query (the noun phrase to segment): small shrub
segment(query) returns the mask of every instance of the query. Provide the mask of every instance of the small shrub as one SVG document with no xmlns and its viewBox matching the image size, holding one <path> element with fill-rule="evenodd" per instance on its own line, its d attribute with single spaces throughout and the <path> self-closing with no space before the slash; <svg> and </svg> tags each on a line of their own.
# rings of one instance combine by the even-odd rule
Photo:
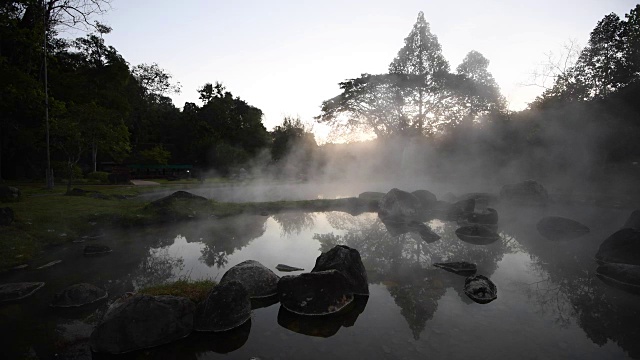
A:
<svg viewBox="0 0 640 360">
<path fill-rule="evenodd" d="M 55 179 L 67 179 L 68 175 L 68 163 L 63 161 L 55 161 L 51 163 L 54 174 Z M 72 167 L 73 177 L 75 183 L 75 179 L 79 179 L 83 178 L 83 173 L 81 167 L 76 164 Z"/>
<path fill-rule="evenodd" d="M 103 184 L 108 184 L 109 182 L 109 173 L 100 171 L 95 171 L 97 172 L 92 172 L 86 175 L 86 178 L 93 180 L 96 180 Z"/>
</svg>

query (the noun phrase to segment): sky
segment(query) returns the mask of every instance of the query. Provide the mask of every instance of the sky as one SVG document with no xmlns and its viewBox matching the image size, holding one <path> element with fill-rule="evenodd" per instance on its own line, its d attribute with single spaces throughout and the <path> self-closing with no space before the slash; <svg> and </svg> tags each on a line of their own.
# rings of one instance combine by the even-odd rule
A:
<svg viewBox="0 0 640 360">
<path fill-rule="evenodd" d="M 182 107 L 186 101 L 200 104 L 197 89 L 206 83 L 221 82 L 233 94 L 265 112 L 263 122 L 268 130 L 281 123 L 284 116 L 298 116 L 307 123 L 313 123 L 313 117 L 319 115 L 322 102 L 339 94 L 338 82 L 359 76 L 363 73 L 385 73 L 411 30 L 419 11 L 423 11 L 432 31 L 438 38 L 444 55 L 453 71 L 469 51 L 477 50 L 490 60 L 489 70 L 497 81 L 512 110 L 521 110 L 543 90 L 538 87 L 525 85 L 531 83 L 531 74 L 545 61 L 547 52 L 561 53 L 562 45 L 573 39 L 584 46 L 592 29 L 607 14 L 614 12 L 622 17 L 639 1 L 621 0 L 538 0 L 534 1 L 422 0 L 313 1 L 309 0 L 231 1 L 207 0 L 112 0 L 112 9 L 100 20 L 113 28 L 113 32 L 105 36 L 106 43 L 115 47 L 132 66 L 142 63 L 156 63 L 182 84 L 182 93 L 171 96 L 176 106 Z M 316 137 L 321 143 L 328 129 L 315 124 Z"/>
</svg>

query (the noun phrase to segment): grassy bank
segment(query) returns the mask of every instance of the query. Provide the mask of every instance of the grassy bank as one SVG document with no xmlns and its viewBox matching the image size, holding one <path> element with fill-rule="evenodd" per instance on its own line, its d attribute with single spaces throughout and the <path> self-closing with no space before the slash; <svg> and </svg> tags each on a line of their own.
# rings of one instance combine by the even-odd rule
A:
<svg viewBox="0 0 640 360">
<path fill-rule="evenodd" d="M 182 279 L 174 282 L 150 287 L 140 290 L 138 293 L 150 295 L 170 295 L 186 297 L 197 303 L 205 299 L 209 292 L 216 284 L 216 282 L 209 280 L 186 280 Z"/>
</svg>

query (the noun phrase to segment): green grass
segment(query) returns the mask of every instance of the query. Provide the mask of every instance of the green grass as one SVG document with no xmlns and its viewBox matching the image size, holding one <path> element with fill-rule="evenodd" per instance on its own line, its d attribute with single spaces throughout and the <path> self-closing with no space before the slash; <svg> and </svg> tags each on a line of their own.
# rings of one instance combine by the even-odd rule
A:
<svg viewBox="0 0 640 360">
<path fill-rule="evenodd" d="M 210 290 L 216 285 L 216 282 L 209 280 L 186 280 L 182 279 L 171 283 L 153 286 L 140 290 L 139 293 L 150 295 L 171 295 L 184 297 L 188 298 L 197 303 L 205 299 Z"/>
</svg>

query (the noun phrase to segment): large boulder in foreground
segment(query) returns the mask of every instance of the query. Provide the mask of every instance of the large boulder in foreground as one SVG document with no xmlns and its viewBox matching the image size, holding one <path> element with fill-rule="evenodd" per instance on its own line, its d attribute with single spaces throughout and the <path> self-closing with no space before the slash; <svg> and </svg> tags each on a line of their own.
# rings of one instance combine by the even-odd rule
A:
<svg viewBox="0 0 640 360">
<path fill-rule="evenodd" d="M 259 262 L 254 260 L 248 260 L 232 267 L 225 273 L 220 281 L 221 284 L 227 281 L 239 281 L 245 288 L 251 298 L 260 298 L 274 296 L 277 294 L 277 285 L 279 278 L 274 272 L 267 268 Z"/>
<path fill-rule="evenodd" d="M 85 283 L 78 283 L 80 284 L 71 285 L 55 295 L 51 305 L 53 307 L 78 307 L 94 303 L 107 298 L 108 294 L 106 291 L 91 284 Z"/>
<path fill-rule="evenodd" d="M 0 284 L 0 303 L 14 301 L 18 300 L 23 299 L 32 295 L 38 290 L 46 284 L 42 282 L 21 282 L 19 283 L 12 283 Z"/>
<path fill-rule="evenodd" d="M 495 284 L 489 279 L 483 275 L 474 275 L 466 278 L 465 280 L 464 291 L 466 295 L 474 301 L 481 304 L 485 304 L 491 302 L 497 298 L 497 288 Z"/>
<path fill-rule="evenodd" d="M 625 228 L 616 232 L 607 238 L 600 246 L 598 251 L 595 256 L 596 260 L 606 263 L 618 263 L 636 265 L 640 265 L 640 229 Z"/>
<path fill-rule="evenodd" d="M 634 210 L 623 226 L 623 228 L 631 228 L 640 229 L 640 210 Z"/>
<path fill-rule="evenodd" d="M 195 319 L 194 330 L 199 331 L 221 332 L 233 329 L 240 326 L 250 319 L 251 313 L 251 303 L 248 291 L 239 281 L 229 280 L 212 288 L 207 297 L 203 302 L 198 305 L 195 315 Z"/>
<path fill-rule="evenodd" d="M 103 319 L 96 327 L 91 335 L 90 344 L 93 351 L 114 354 L 119 354 L 169 343 L 187 336 L 191 333 L 193 326 L 195 305 L 192 301 L 186 298 L 174 296 L 162 296 L 136 295 L 127 299 L 114 303 L 105 314 Z"/>
<path fill-rule="evenodd" d="M 422 208 L 425 209 L 431 208 L 433 205 L 437 203 L 437 198 L 434 194 L 427 190 L 417 190 L 410 193 L 413 195 L 419 200 Z"/>
<path fill-rule="evenodd" d="M 541 218 L 536 227 L 539 233 L 547 239 L 556 241 L 576 238 L 584 235 L 590 232 L 590 229 L 586 226 L 574 220 L 562 217 L 552 216 Z"/>
<path fill-rule="evenodd" d="M 517 204 L 530 205 L 547 205 L 549 202 L 549 196 L 547 191 L 541 184 L 534 180 L 527 180 L 520 183 L 504 185 L 500 192 L 500 199 Z"/>
<path fill-rule="evenodd" d="M 378 214 L 381 219 L 390 221 L 407 222 L 418 218 L 422 209 L 421 201 L 414 195 L 408 192 L 393 188 L 380 200 Z"/>
<path fill-rule="evenodd" d="M 346 277 L 339 270 L 328 270 L 301 274 L 297 276 L 283 276 L 278 283 L 278 292 L 280 301 L 283 307 L 289 311 L 301 315 L 326 315 L 339 312 L 352 302 L 354 298 L 350 285 Z"/>
<path fill-rule="evenodd" d="M 599 266 L 596 270 L 597 277 L 607 284 L 619 288 L 628 292 L 636 294 L 640 293 L 640 266 L 625 264 L 608 263 Z"/>
<path fill-rule="evenodd" d="M 341 272 L 345 277 L 349 285 L 350 292 L 357 295 L 369 295 L 368 282 L 367 274 L 359 253 L 357 250 L 344 245 L 338 245 L 327 252 L 321 254 L 317 259 L 312 272 L 319 272 L 329 270 L 336 270 Z"/>
</svg>

